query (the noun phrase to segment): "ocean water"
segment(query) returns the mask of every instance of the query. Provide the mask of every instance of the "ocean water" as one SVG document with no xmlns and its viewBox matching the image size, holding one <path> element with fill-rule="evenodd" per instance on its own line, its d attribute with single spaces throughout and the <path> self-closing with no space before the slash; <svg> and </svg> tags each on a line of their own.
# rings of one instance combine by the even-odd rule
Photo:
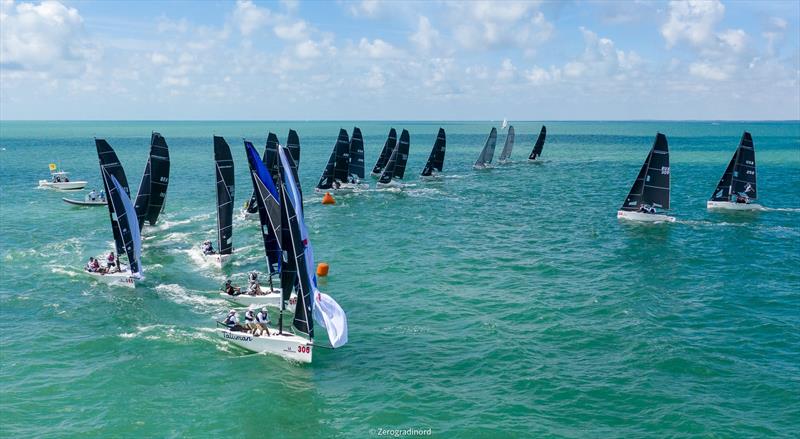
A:
<svg viewBox="0 0 800 439">
<path fill-rule="evenodd" d="M 379 437 L 384 429 L 430 429 L 433 437 L 795 437 L 800 429 L 800 122 L 550 122 L 541 165 L 524 162 L 542 122 L 516 123 L 515 163 L 480 172 L 470 169 L 493 122 L 5 122 L 0 122 L 0 437 Z M 233 265 L 223 273 L 199 262 L 191 249 L 215 235 L 212 134 L 223 135 L 232 146 L 237 167 L 236 204 L 243 204 L 251 192 L 241 137 L 262 145 L 270 129 L 284 142 L 289 127 L 298 130 L 302 147 L 300 170 L 308 225 L 317 260 L 330 263 L 331 273 L 320 285 L 348 311 L 350 344 L 337 350 L 316 349 L 313 365 L 300 365 L 271 356 L 249 354 L 225 343 L 213 334 L 214 322 L 231 306 L 213 293 L 228 276 L 241 285 L 248 270 L 265 270 L 256 223 L 235 220 Z M 105 137 L 117 151 L 135 192 L 147 157 L 151 129 L 163 133 L 170 147 L 172 170 L 165 211 L 156 227 L 146 227 L 143 260 L 147 279 L 133 291 L 94 283 L 80 271 L 87 258 L 110 249 L 112 238 L 106 208 L 72 208 L 59 200 L 64 194 L 35 188 L 53 161 L 94 187 L 101 186 L 93 137 Z M 341 127 L 351 130 L 357 124 L 364 132 L 367 167 L 373 165 L 390 126 L 411 131 L 411 149 L 405 190 L 372 190 L 338 198 L 335 206 L 323 206 L 313 190 Z M 670 143 L 674 224 L 644 226 L 622 223 L 614 217 L 659 130 Z M 756 146 L 760 201 L 769 209 L 754 214 L 709 213 L 704 206 L 745 130 L 752 132 Z M 417 180 L 440 126 L 448 132 L 445 175 L 439 182 Z"/>
</svg>

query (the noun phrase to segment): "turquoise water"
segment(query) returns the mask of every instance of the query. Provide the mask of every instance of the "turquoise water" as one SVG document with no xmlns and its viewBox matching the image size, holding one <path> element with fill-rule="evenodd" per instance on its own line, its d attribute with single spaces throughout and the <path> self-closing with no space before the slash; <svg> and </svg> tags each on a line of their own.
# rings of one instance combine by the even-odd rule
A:
<svg viewBox="0 0 800 439">
<path fill-rule="evenodd" d="M 379 429 L 430 428 L 434 437 L 795 437 L 800 418 L 800 122 L 549 122 L 542 165 L 524 163 L 541 123 L 515 123 L 517 141 L 511 165 L 477 173 L 471 169 L 492 122 L 362 122 L 368 166 L 373 165 L 390 126 L 410 129 L 411 149 L 405 191 L 375 190 L 338 198 L 336 206 L 323 206 L 313 190 L 341 126 L 351 131 L 353 122 L 1 122 L 0 129 L 0 433 L 2 437 L 378 437 Z M 235 221 L 233 266 L 224 274 L 191 258 L 190 248 L 215 235 L 212 133 L 227 137 L 237 162 L 237 203 L 242 205 L 250 193 L 242 136 L 263 145 L 268 129 L 284 140 L 290 126 L 299 132 L 302 148 L 300 175 L 306 198 L 306 217 L 317 259 L 331 264 L 331 275 L 320 284 L 349 313 L 350 343 L 338 351 L 316 349 L 313 365 L 299 365 L 271 356 L 248 354 L 216 338 L 213 321 L 231 306 L 211 294 L 229 274 L 241 284 L 247 271 L 265 269 L 256 224 Z M 59 200 L 63 194 L 34 188 L 53 160 L 95 187 L 101 186 L 92 136 L 105 137 L 117 151 L 135 191 L 145 163 L 151 129 L 163 133 L 171 148 L 172 168 L 166 211 L 156 227 L 146 227 L 143 261 L 147 276 L 140 289 L 124 291 L 93 283 L 79 270 L 88 257 L 109 250 L 112 238 L 106 208 L 72 208 Z M 666 133 L 671 149 L 674 224 L 644 226 L 621 223 L 614 217 L 658 131 Z M 754 214 L 711 213 L 704 206 L 745 129 L 752 132 L 756 146 L 760 201 L 771 209 Z M 444 179 L 438 183 L 416 181 L 440 125 L 448 132 Z"/>
</svg>

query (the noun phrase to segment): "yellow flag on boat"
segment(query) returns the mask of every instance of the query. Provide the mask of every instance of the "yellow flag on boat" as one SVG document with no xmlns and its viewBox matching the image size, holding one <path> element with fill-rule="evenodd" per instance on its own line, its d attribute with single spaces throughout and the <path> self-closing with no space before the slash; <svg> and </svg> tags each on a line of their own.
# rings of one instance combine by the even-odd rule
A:
<svg viewBox="0 0 800 439">
<path fill-rule="evenodd" d="M 52 163 L 50 163 L 49 166 L 49 170 L 51 171 L 55 171 L 57 168 L 56 164 Z"/>
</svg>

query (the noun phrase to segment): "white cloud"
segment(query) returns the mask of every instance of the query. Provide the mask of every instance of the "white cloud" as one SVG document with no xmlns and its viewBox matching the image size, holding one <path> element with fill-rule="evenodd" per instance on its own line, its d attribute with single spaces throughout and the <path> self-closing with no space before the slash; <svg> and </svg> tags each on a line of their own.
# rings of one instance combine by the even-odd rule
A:
<svg viewBox="0 0 800 439">
<path fill-rule="evenodd" d="M 686 41 L 695 46 L 704 46 L 713 42 L 715 24 L 721 20 L 724 14 L 725 8 L 719 0 L 690 0 L 686 1 L 672 0 L 669 4 L 669 20 L 661 27 L 661 32 L 667 43 L 667 47 L 672 47 L 682 40 Z"/>
<path fill-rule="evenodd" d="M 95 47 L 88 42 L 84 35 L 83 20 L 77 9 L 68 7 L 57 1 L 44 1 L 38 4 L 4 2 L 0 24 L 0 57 L 3 69 L 46 71 L 58 70 L 60 74 L 72 76 L 85 70 L 87 60 L 98 56 Z"/>
<path fill-rule="evenodd" d="M 726 46 L 731 49 L 735 52 L 742 52 L 745 48 L 748 37 L 744 30 L 738 29 L 730 29 L 722 32 L 718 35 L 719 40 Z"/>
<path fill-rule="evenodd" d="M 694 62 L 689 67 L 689 73 L 699 78 L 717 81 L 722 81 L 728 79 L 729 76 L 724 69 L 720 67 L 707 62 Z"/>
<path fill-rule="evenodd" d="M 370 70 L 365 79 L 364 84 L 367 87 L 373 89 L 378 89 L 383 88 L 386 82 L 383 72 L 379 67 L 373 66 Z"/>
<path fill-rule="evenodd" d="M 279 24 L 275 26 L 273 30 L 276 36 L 282 39 L 294 41 L 306 39 L 308 38 L 310 31 L 309 27 L 305 21 L 300 20 L 290 24 Z"/>
<path fill-rule="evenodd" d="M 162 65 L 167 64 L 170 62 L 169 58 L 165 55 L 159 52 L 155 52 L 151 54 L 151 62 L 156 65 Z"/>
<path fill-rule="evenodd" d="M 448 12 L 448 17 L 456 23 L 453 32 L 456 41 L 463 47 L 468 49 L 521 48 L 528 54 L 532 53 L 536 47 L 549 39 L 554 31 L 554 26 L 546 20 L 542 12 L 538 11 L 536 3 L 515 1 L 498 3 L 487 1 L 476 1 L 464 3 L 450 3 L 451 11 Z"/>
<path fill-rule="evenodd" d="M 526 79 L 533 85 L 540 85 L 552 82 L 558 82 L 561 78 L 561 70 L 554 67 L 552 67 L 548 70 L 535 66 L 532 69 L 526 70 L 523 74 Z"/>
<path fill-rule="evenodd" d="M 428 18 L 424 16 L 420 16 L 418 22 L 418 27 L 416 32 L 409 37 L 410 41 L 417 45 L 420 50 L 427 52 L 431 50 L 434 46 L 438 45 L 439 39 L 439 32 L 431 24 Z"/>
<path fill-rule="evenodd" d="M 372 18 L 376 17 L 379 13 L 381 9 L 382 3 L 378 0 L 362 0 L 358 2 L 353 2 L 348 9 L 350 13 L 354 16 L 359 17 L 365 17 Z"/>
<path fill-rule="evenodd" d="M 371 42 L 365 38 L 362 38 L 359 43 L 359 50 L 371 58 L 389 58 L 397 55 L 397 49 L 390 44 L 380 39 L 376 39 Z"/>
<path fill-rule="evenodd" d="M 516 68 L 513 64 L 511 60 L 506 58 L 501 62 L 501 67 L 498 71 L 496 75 L 498 80 L 503 81 L 508 81 L 513 79 L 516 74 Z"/>
<path fill-rule="evenodd" d="M 237 0 L 236 6 L 232 14 L 233 21 L 237 26 L 240 32 L 244 36 L 249 36 L 259 29 L 266 26 L 270 21 L 271 13 L 269 9 L 259 7 L 250 0 Z"/>
<path fill-rule="evenodd" d="M 295 46 L 295 52 L 298 57 L 302 59 L 310 59 L 319 57 L 321 55 L 321 51 L 318 44 L 314 41 L 309 39 L 303 42 L 299 43 Z"/>
</svg>

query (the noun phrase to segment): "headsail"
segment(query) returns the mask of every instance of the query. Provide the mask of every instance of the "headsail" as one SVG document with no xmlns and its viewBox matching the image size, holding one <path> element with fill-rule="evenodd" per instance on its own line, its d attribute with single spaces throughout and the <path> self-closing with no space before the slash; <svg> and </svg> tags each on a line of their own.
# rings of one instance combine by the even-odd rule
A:
<svg viewBox="0 0 800 439">
<path fill-rule="evenodd" d="M 372 171 L 372 175 L 377 176 L 381 175 L 393 151 L 396 146 L 397 139 L 396 130 L 393 128 L 391 128 L 388 135 L 384 145 L 382 149 L 378 159 Z"/>
<path fill-rule="evenodd" d="M 736 155 L 736 161 L 732 175 L 732 193 L 744 195 L 751 199 L 757 199 L 756 166 L 754 146 L 750 132 L 744 132 Z"/>
<path fill-rule="evenodd" d="M 404 129 L 401 134 L 400 140 L 397 145 L 393 150 L 391 155 L 385 166 L 380 178 L 379 182 L 383 184 L 388 184 L 394 179 L 402 179 L 403 177 L 408 157 L 410 142 L 410 137 L 408 131 Z"/>
<path fill-rule="evenodd" d="M 545 141 L 546 137 L 546 128 L 543 124 L 539 135 L 532 151 L 529 156 L 529 160 L 534 160 L 541 155 Z"/>
<path fill-rule="evenodd" d="M 336 185 L 347 182 L 349 166 L 349 154 L 350 144 L 348 135 L 345 129 L 340 129 L 338 138 L 325 169 L 317 186 L 318 189 L 327 189 L 334 188 Z"/>
<path fill-rule="evenodd" d="M 515 133 L 513 125 L 508 126 L 508 131 L 504 147 L 498 160 L 502 162 L 509 159 L 511 155 L 515 139 Z"/>
<path fill-rule="evenodd" d="M 115 213 L 116 221 L 116 226 L 122 239 L 124 251 L 128 259 L 131 274 L 137 275 L 141 274 L 141 266 L 140 262 L 141 254 L 141 237 L 138 222 L 135 216 L 135 209 L 129 197 L 120 183 L 115 176 L 106 172 L 105 177 L 108 181 L 111 188 L 108 199 L 109 199 Z"/>
<path fill-rule="evenodd" d="M 442 172 L 445 154 L 446 142 L 445 130 L 441 127 L 438 132 L 436 140 L 434 144 L 427 162 L 421 174 L 423 176 L 432 176 L 433 171 Z"/>
<path fill-rule="evenodd" d="M 621 209 L 629 211 L 636 211 L 643 205 L 660 208 L 665 210 L 670 208 L 670 171 L 668 146 L 666 136 L 658 132 L 655 141 Z"/>
<path fill-rule="evenodd" d="M 128 197 L 130 196 L 127 180 L 124 170 L 114 150 L 106 140 L 96 138 L 95 141 L 105 193 L 110 194 L 112 187 L 111 181 L 107 177 L 107 175 L 114 176 Z M 115 241 L 115 249 L 117 254 L 123 253 L 125 248 L 120 234 L 112 202 L 107 204 L 112 225 L 113 234 Z"/>
<path fill-rule="evenodd" d="M 289 230 L 293 251 L 286 254 L 294 255 L 298 274 L 300 278 L 296 284 L 298 291 L 298 301 L 295 314 L 294 326 L 299 330 L 308 334 L 313 338 L 313 322 L 309 315 L 325 326 L 332 347 L 337 348 L 347 343 L 348 332 L 346 315 L 340 306 L 329 296 L 319 291 L 316 286 L 316 279 L 314 273 L 314 261 L 312 248 L 305 225 L 301 200 L 298 188 L 294 184 L 294 178 L 290 178 L 291 170 L 291 160 L 284 147 L 280 151 L 280 158 L 284 169 L 283 186 L 281 191 L 283 206 L 290 223 Z M 303 331 L 304 324 L 309 331 Z M 302 255 L 297 251 L 302 248 Z"/>
<path fill-rule="evenodd" d="M 245 141 L 245 147 L 249 165 L 252 182 L 256 193 L 256 202 L 264 245 L 267 264 L 270 273 L 274 274 L 280 271 L 281 250 L 278 238 L 280 227 L 279 221 L 280 215 L 277 190 L 267 169 L 251 142 Z"/>
<path fill-rule="evenodd" d="M 732 182 L 733 172 L 739 151 L 738 147 L 728 164 L 726 169 L 723 174 L 710 199 L 713 201 L 731 201 L 732 189 Z"/>
<path fill-rule="evenodd" d="M 262 162 L 273 179 L 273 184 L 277 179 L 277 151 L 278 141 L 277 137 L 273 132 L 269 132 L 264 152 L 262 158 Z M 256 198 L 257 194 L 255 188 L 247 205 L 247 213 L 253 214 L 257 212 L 258 208 Z"/>
<path fill-rule="evenodd" d="M 490 132 L 490 133 L 480 154 L 473 167 L 480 168 L 486 167 L 487 164 L 491 164 L 493 157 L 496 144 L 497 135 L 497 131 L 495 127 L 493 127 Z"/>
<path fill-rule="evenodd" d="M 363 139 L 361 131 L 358 127 L 354 127 L 351 139 L 350 138 L 349 155 L 349 171 L 348 171 L 350 178 L 354 181 L 364 179 L 364 148 Z"/>
<path fill-rule="evenodd" d="M 233 227 L 232 225 L 234 204 L 235 186 L 235 179 L 234 164 L 229 146 L 223 137 L 213 136 L 214 148 L 216 183 L 218 248 L 219 253 L 224 255 L 232 253 L 232 237 Z"/>
</svg>

